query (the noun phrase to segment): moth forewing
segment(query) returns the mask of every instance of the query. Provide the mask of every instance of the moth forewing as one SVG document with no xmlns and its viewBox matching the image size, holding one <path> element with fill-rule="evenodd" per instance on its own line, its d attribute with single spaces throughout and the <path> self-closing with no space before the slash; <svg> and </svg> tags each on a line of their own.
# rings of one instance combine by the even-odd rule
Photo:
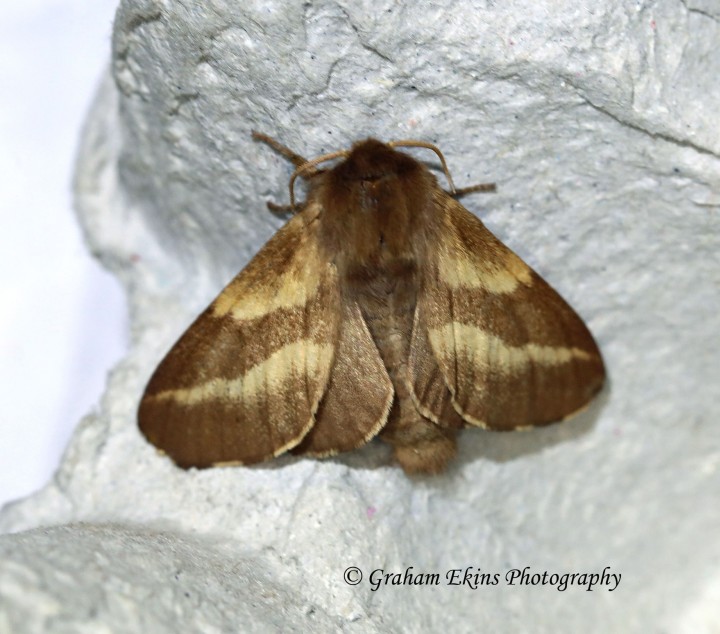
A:
<svg viewBox="0 0 720 634">
<path fill-rule="evenodd" d="M 559 421 L 583 407 L 603 385 L 604 367 L 597 345 L 580 317 L 546 282 L 487 230 L 478 219 L 449 196 L 438 209 L 443 221 L 433 261 L 427 263 L 423 296 L 418 303 L 419 320 L 427 326 L 427 338 L 440 371 L 450 392 L 454 408 L 468 424 L 496 430 L 509 430 Z M 415 383 L 420 385 L 435 368 L 414 365 L 413 372 Z M 431 410 L 439 407 L 418 393 L 417 399 Z"/>
<path fill-rule="evenodd" d="M 335 270 L 320 253 L 312 223 L 316 212 L 309 209 L 291 219 L 265 246 L 191 326 L 164 358 L 151 378 L 139 407 L 139 426 L 147 438 L 182 467 L 206 467 L 221 463 L 251 464 L 271 458 L 299 444 L 314 423 L 314 415 L 330 378 L 339 326 L 339 284 Z"/>
</svg>

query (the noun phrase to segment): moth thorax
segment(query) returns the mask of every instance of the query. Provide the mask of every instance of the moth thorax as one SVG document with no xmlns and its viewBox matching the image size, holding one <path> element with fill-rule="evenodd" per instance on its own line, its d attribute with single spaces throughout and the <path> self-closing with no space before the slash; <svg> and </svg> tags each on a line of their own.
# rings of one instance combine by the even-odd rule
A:
<svg viewBox="0 0 720 634">
<path fill-rule="evenodd" d="M 337 187 L 334 191 L 343 202 L 329 198 L 330 205 L 326 206 L 323 221 L 323 230 L 327 231 L 337 251 L 341 251 L 352 260 L 390 261 L 410 258 L 417 252 L 418 234 L 422 232 L 426 222 L 428 203 L 417 196 L 409 196 L 405 184 L 395 176 L 389 175 L 376 181 L 357 181 L 342 188 Z"/>
</svg>

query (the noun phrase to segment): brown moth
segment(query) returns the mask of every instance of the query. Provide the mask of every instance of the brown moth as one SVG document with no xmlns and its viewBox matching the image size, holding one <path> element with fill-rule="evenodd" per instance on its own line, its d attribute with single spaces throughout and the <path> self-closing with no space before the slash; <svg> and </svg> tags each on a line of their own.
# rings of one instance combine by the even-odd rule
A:
<svg viewBox="0 0 720 634">
<path fill-rule="evenodd" d="M 139 407 L 139 425 L 146 438 L 183 468 L 255 464 L 289 451 L 302 456 L 323 457 L 360 447 L 376 436 L 393 445 L 395 457 L 407 473 L 443 471 L 456 451 L 456 432 L 469 425 L 502 432 L 559 422 L 584 408 L 604 384 L 604 366 L 598 347 L 580 317 L 549 285 L 453 198 L 461 193 L 494 188 L 486 185 L 455 192 L 441 153 L 433 145 L 410 141 L 385 144 L 372 138 L 356 143 L 351 149 L 307 161 L 266 136 L 254 134 L 287 157 L 298 167 L 290 182 L 292 207 L 294 179 L 299 175 L 308 180 L 307 200 L 184 333 L 153 374 Z M 450 192 L 444 191 L 424 164 L 393 148 L 400 145 L 427 147 L 437 152 L 450 183 Z M 336 166 L 320 170 L 318 163 L 343 158 Z"/>
</svg>

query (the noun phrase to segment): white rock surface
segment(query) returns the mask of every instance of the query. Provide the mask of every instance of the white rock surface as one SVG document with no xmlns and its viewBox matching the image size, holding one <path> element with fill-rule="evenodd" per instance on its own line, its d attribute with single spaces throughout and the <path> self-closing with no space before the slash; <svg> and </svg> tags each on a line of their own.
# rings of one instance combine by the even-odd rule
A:
<svg viewBox="0 0 720 634">
<path fill-rule="evenodd" d="M 720 69 L 718 13 L 698 2 L 500 3 L 449 2 L 162 2 L 125 0 L 116 20 L 112 73 L 99 95 L 86 128 L 76 184 L 79 213 L 92 249 L 125 282 L 134 319 L 134 347 L 110 378 L 101 412 L 81 422 L 57 475 L 42 492 L 2 510 L 0 543 L 0 632 L 156 631 L 456 631 L 711 632 L 720 628 L 720 457 L 718 332 L 720 303 L 720 129 L 717 125 Z M 268 197 L 285 203 L 290 166 L 250 138 L 250 129 L 266 130 L 307 157 L 341 148 L 360 137 L 423 138 L 442 146 L 458 186 L 493 179 L 499 194 L 465 200 L 467 206 L 554 285 L 588 321 L 605 355 L 611 383 L 594 407 L 571 423 L 525 434 L 463 433 L 458 462 L 442 477 L 409 479 L 390 461 L 387 447 L 378 445 L 322 462 L 284 458 L 260 467 L 183 472 L 155 453 L 136 429 L 135 411 L 144 383 L 173 340 L 279 224 L 263 208 Z M 534 572 L 622 574 L 616 590 L 506 585 L 505 572 L 527 566 Z M 374 592 L 368 578 L 374 569 L 402 573 L 412 565 L 413 572 L 440 573 L 440 587 L 381 587 Z M 500 577 L 497 585 L 475 589 L 445 585 L 445 571 L 470 566 Z M 355 587 L 342 581 L 347 567 L 358 566 L 366 577 Z"/>
</svg>

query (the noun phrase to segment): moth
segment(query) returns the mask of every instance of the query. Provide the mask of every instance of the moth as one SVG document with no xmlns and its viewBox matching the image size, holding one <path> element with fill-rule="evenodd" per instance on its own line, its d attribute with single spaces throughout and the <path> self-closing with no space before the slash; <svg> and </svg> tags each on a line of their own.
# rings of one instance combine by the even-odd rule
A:
<svg viewBox="0 0 720 634">
<path fill-rule="evenodd" d="M 307 160 L 267 136 L 253 133 L 296 165 L 289 186 L 293 215 L 178 340 L 151 377 L 139 407 L 139 427 L 148 440 L 182 468 L 256 464 L 289 451 L 300 456 L 323 457 L 358 448 L 377 436 L 393 446 L 395 457 L 406 473 L 441 473 L 456 453 L 456 433 L 466 426 L 506 432 L 562 421 L 585 407 L 603 385 L 605 373 L 600 351 L 581 318 L 549 285 L 456 200 L 460 194 L 494 188 L 490 184 L 455 191 L 443 156 L 435 146 L 417 141 L 381 142 L 371 138 L 354 144 L 350 149 Z M 395 148 L 405 146 L 428 147 L 437 153 L 451 187 L 446 192 L 424 164 Z M 308 192 L 305 204 L 295 206 L 293 188 L 297 177 L 307 180 Z M 333 166 L 321 168 L 321 164 L 342 159 Z"/>
</svg>

